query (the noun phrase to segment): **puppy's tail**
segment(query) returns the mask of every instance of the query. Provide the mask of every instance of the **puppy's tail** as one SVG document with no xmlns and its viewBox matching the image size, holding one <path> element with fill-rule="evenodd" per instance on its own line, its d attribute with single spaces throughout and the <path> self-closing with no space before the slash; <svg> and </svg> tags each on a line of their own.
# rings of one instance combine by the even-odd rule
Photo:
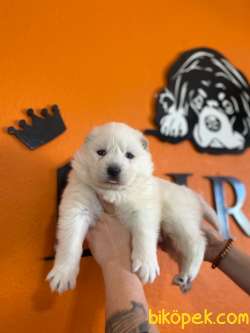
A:
<svg viewBox="0 0 250 333">
<path fill-rule="evenodd" d="M 213 208 L 204 200 L 202 196 L 199 196 L 199 197 L 203 212 L 203 216 L 216 230 L 220 231 L 220 223 L 217 215 Z"/>
</svg>

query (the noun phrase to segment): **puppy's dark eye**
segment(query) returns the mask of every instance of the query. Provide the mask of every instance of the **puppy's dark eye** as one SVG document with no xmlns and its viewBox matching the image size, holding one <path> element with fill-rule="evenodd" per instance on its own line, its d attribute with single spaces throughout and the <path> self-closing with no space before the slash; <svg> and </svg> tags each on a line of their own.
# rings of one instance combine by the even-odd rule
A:
<svg viewBox="0 0 250 333">
<path fill-rule="evenodd" d="M 105 151 L 107 150 L 101 149 L 97 151 L 97 154 L 100 156 L 105 156 L 107 152 Z"/>
<path fill-rule="evenodd" d="M 133 159 L 135 157 L 131 152 L 127 152 L 126 155 L 127 158 L 129 159 Z"/>
</svg>

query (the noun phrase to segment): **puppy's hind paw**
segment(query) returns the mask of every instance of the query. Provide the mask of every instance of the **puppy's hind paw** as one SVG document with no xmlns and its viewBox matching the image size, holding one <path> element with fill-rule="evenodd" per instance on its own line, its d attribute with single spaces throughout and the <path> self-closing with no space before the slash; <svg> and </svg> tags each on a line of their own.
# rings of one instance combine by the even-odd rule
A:
<svg viewBox="0 0 250 333">
<path fill-rule="evenodd" d="M 78 273 L 78 269 L 70 267 L 71 266 L 54 266 L 52 270 L 49 273 L 46 278 L 47 281 L 49 281 L 50 287 L 52 291 L 56 291 L 61 294 L 65 291 L 72 289 L 74 289 L 76 284 L 76 278 Z"/>
<path fill-rule="evenodd" d="M 180 290 L 184 293 L 188 292 L 192 287 L 192 285 L 191 278 L 189 276 L 185 276 L 177 275 L 173 278 L 172 283 L 179 286 Z"/>
</svg>

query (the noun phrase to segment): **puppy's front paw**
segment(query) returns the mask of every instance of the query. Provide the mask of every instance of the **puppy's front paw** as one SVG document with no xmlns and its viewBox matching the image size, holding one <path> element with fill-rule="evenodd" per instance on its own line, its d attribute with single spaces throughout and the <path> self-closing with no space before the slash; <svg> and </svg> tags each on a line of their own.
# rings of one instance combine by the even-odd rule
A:
<svg viewBox="0 0 250 333">
<path fill-rule="evenodd" d="M 188 124 L 186 119 L 182 112 L 176 112 L 178 111 L 165 115 L 167 116 L 163 116 L 160 122 L 160 131 L 163 135 L 172 137 L 177 138 L 181 138 L 185 136 L 187 134 L 188 130 Z"/>
<path fill-rule="evenodd" d="M 132 271 L 137 273 L 137 274 L 143 283 L 152 283 L 155 279 L 160 273 L 160 269 L 158 264 L 157 257 L 146 257 L 138 256 L 134 254 L 132 254 Z"/>
<path fill-rule="evenodd" d="M 49 273 L 46 278 L 47 281 L 49 281 L 50 287 L 52 291 L 57 291 L 58 293 L 62 293 L 67 290 L 74 289 L 76 284 L 76 279 L 78 274 L 79 268 L 74 266 L 68 265 L 64 264 L 66 265 L 55 265 L 51 271 Z"/>
</svg>

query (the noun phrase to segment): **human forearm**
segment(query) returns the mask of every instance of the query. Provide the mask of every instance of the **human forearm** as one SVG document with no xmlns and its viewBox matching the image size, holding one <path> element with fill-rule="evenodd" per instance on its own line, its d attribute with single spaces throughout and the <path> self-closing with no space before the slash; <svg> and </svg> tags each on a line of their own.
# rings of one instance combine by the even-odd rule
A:
<svg viewBox="0 0 250 333">
<path fill-rule="evenodd" d="M 250 257 L 243 253 L 239 250 L 233 246 L 232 248 L 226 256 L 220 263 L 218 267 L 223 272 L 241 288 L 247 293 L 250 295 Z"/>
<path fill-rule="evenodd" d="M 233 245 L 229 251 L 227 252 L 226 256 L 219 261 L 218 268 L 225 274 L 241 288 L 249 294 L 250 294 L 250 256 L 243 253 L 239 250 Z M 227 241 L 224 240 L 217 237 L 215 237 L 213 233 L 207 233 L 208 237 L 208 244 L 206 254 L 206 260 L 212 263 L 225 248 Z"/>
<path fill-rule="evenodd" d="M 103 271 L 106 296 L 106 333 L 114 333 L 121 332 L 128 333 L 133 332 L 154 333 L 159 332 L 154 328 L 148 325 L 147 319 L 148 307 L 143 288 L 139 278 L 128 270 L 113 264 L 109 264 Z"/>
<path fill-rule="evenodd" d="M 205 256 L 205 260 L 214 264 L 219 260 L 217 267 L 243 290 L 250 295 L 250 256 L 245 254 L 236 248 L 234 245 L 230 248 L 230 241 L 224 240 L 221 235 L 216 232 L 210 228 L 204 227 L 203 230 L 206 236 L 207 240 L 207 246 Z"/>
<path fill-rule="evenodd" d="M 130 235 L 128 229 L 114 218 L 104 214 L 103 217 L 89 233 L 87 238 L 93 255 L 100 266 L 104 277 L 106 300 L 106 333 L 157 333 L 158 329 L 151 327 L 148 323 L 148 307 L 141 282 L 137 276 L 131 272 L 131 262 Z"/>
</svg>

